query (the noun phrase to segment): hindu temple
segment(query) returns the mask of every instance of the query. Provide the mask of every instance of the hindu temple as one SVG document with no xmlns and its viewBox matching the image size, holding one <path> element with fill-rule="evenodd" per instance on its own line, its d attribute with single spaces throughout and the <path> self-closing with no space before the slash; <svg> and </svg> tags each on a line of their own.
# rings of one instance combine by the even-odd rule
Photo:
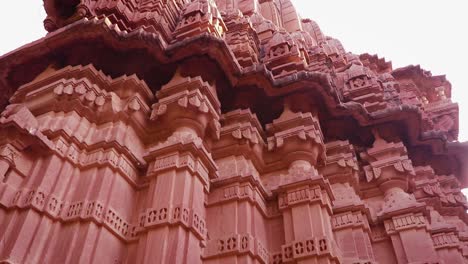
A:
<svg viewBox="0 0 468 264">
<path fill-rule="evenodd" d="M 447 80 L 415 65 L 394 69 L 391 62 L 375 55 L 349 53 L 337 39 L 325 35 L 314 20 L 301 18 L 290 0 L 44 0 L 46 36 L 0 57 L 0 263 L 62 264 L 77 263 L 121 264 L 128 263 L 279 264 L 283 263 L 344 264 L 445 264 L 468 263 L 468 202 L 460 190 L 468 186 L 468 143 L 458 142 L 458 105 L 451 100 L 451 83 Z"/>
</svg>

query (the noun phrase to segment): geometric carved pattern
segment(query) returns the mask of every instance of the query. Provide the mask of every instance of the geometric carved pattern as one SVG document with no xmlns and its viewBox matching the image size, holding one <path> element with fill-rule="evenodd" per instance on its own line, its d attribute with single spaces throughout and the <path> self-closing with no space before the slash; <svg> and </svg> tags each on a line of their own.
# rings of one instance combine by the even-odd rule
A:
<svg viewBox="0 0 468 264">
<path fill-rule="evenodd" d="M 315 256 L 329 255 L 333 258 L 336 258 L 335 247 L 327 237 L 317 238 L 303 239 L 305 240 L 294 241 L 290 244 L 282 246 L 282 254 L 283 262 L 287 262 L 295 260 L 299 260 L 310 257 Z"/>
<path fill-rule="evenodd" d="M 47 15 L 43 25 L 51 34 L 0 58 L 0 263 L 291 263 L 295 262 L 368 264 L 381 263 L 462 263 L 468 260 L 468 203 L 460 190 L 466 185 L 468 150 L 466 143 L 458 142 L 458 105 L 451 101 L 451 84 L 442 76 L 435 76 L 415 65 L 393 70 L 391 63 L 374 55 L 348 53 L 338 39 L 325 36 L 315 21 L 300 18 L 290 0 L 71 0 L 65 1 L 43 0 Z"/>
<path fill-rule="evenodd" d="M 240 256 L 246 254 L 252 255 L 256 259 L 261 263 L 268 263 L 269 258 L 269 254 L 267 250 L 261 241 L 255 238 L 248 234 L 234 234 L 225 237 L 211 240 L 207 242 L 207 250 L 204 256 L 207 259 L 214 258 L 221 255 L 235 255 Z"/>
<path fill-rule="evenodd" d="M 188 207 L 181 206 L 171 207 L 165 207 L 158 209 L 146 209 L 144 213 L 140 214 L 140 223 L 131 223 L 122 218 L 115 209 L 105 206 L 103 202 L 97 201 L 88 201 L 70 202 L 61 200 L 40 190 L 31 190 L 23 189 L 16 192 L 10 203 L 1 203 L 5 208 L 17 208 L 21 210 L 30 208 L 39 212 L 43 212 L 51 218 L 63 222 L 71 222 L 92 221 L 97 224 L 105 227 L 117 237 L 122 240 L 129 243 L 133 243 L 138 241 L 138 235 L 158 226 L 176 225 L 180 225 L 189 230 L 200 239 L 204 240 L 206 236 L 206 222 L 198 213 Z"/>
<path fill-rule="evenodd" d="M 390 220 L 385 221 L 385 227 L 387 231 L 388 235 L 394 232 L 399 232 L 403 230 L 417 228 L 426 227 L 426 222 L 425 217 L 421 214 L 406 214 L 408 215 L 397 216 L 399 217 L 394 217 Z"/>
</svg>

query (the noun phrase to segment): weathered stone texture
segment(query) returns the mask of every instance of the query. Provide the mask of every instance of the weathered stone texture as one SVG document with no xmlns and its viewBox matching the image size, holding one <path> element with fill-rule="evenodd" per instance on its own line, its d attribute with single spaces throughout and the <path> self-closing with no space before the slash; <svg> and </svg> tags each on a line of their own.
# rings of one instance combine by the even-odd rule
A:
<svg viewBox="0 0 468 264">
<path fill-rule="evenodd" d="M 393 69 L 391 63 L 374 55 L 348 53 L 338 40 L 325 36 L 315 21 L 300 18 L 290 0 L 43 0 L 47 15 L 43 25 L 50 32 L 47 36 L 0 58 L 0 263 L 346 263 L 359 264 L 382 263 L 468 263 L 468 204 L 460 189 L 468 184 L 468 144 L 458 142 L 458 106 L 451 101 L 451 84 L 442 76 L 434 76 L 417 66 Z"/>
</svg>

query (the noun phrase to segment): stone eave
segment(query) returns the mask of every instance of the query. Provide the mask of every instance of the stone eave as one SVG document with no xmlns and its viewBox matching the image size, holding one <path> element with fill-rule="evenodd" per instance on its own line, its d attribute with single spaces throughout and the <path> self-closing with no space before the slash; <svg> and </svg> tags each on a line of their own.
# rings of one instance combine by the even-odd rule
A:
<svg viewBox="0 0 468 264">
<path fill-rule="evenodd" d="M 1 73 L 0 83 L 7 92 L 7 98 L 16 88 L 8 87 L 6 80 L 11 69 L 18 65 L 25 64 L 30 58 L 39 58 L 49 54 L 54 54 L 56 50 L 79 40 L 88 39 L 94 40 L 98 39 L 107 45 L 118 50 L 144 49 L 159 62 L 164 63 L 176 62 L 197 55 L 204 54 L 216 61 L 226 75 L 233 87 L 249 86 L 262 87 L 267 95 L 273 97 L 281 96 L 297 92 L 312 91 L 320 94 L 325 102 L 328 111 L 335 117 L 353 117 L 363 127 L 381 124 L 391 121 L 402 120 L 408 127 L 408 131 L 415 131 L 409 135 L 409 145 L 429 145 L 434 153 L 442 153 L 447 154 L 446 144 L 447 140 L 443 132 L 433 131 L 422 131 L 422 119 L 420 110 L 408 105 L 369 114 L 361 104 L 350 108 L 340 101 L 337 92 L 328 75 L 323 73 L 302 71 L 276 80 L 263 64 L 242 69 L 224 40 L 206 34 L 186 39 L 175 44 L 167 44 L 159 34 L 145 32 L 141 30 L 129 33 L 121 30 L 106 19 L 82 19 L 48 34 L 46 37 L 22 47 L 1 57 L 0 62 Z M 81 34 L 75 34 L 78 30 Z"/>
<path fill-rule="evenodd" d="M 450 98 L 451 96 L 451 83 L 447 80 L 445 75 L 439 75 L 433 76 L 431 72 L 423 69 L 420 65 L 409 65 L 404 67 L 402 67 L 394 70 L 390 73 L 397 79 L 403 79 L 407 78 L 412 80 L 418 85 L 418 89 L 425 87 L 430 88 L 435 88 L 438 86 L 444 86 L 446 89 L 447 97 Z"/>
</svg>

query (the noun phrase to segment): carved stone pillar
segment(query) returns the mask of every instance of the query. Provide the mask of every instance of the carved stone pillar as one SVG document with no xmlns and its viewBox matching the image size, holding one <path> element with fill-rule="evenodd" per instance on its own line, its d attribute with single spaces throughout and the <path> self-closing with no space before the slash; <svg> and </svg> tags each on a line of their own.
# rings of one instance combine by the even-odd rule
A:
<svg viewBox="0 0 468 264">
<path fill-rule="evenodd" d="M 262 128 L 255 114 L 247 110 L 234 110 L 223 115 L 221 119 L 222 126 L 219 140 L 213 145 L 213 154 L 219 167 L 219 178 L 212 181 L 209 198 L 207 213 L 209 219 L 207 225 L 210 231 L 207 247 L 204 253 L 205 263 L 269 263 L 269 251 L 267 246 L 271 240 L 281 241 L 281 229 L 269 232 L 272 221 L 274 226 L 279 226 L 280 218 L 277 214 L 273 215 L 269 212 L 267 199 L 270 194 L 263 185 L 257 168 L 262 161 L 262 150 L 265 145 Z"/>
<path fill-rule="evenodd" d="M 9 106 L 0 117 L 0 146 L 9 141 L 8 149 L 18 151 L 17 155 L 0 150 L 0 153 L 7 153 L 5 159 L 15 163 L 15 167 L 11 167 L 4 182 L 0 183 L 0 204 L 8 208 L 6 216 L 0 216 L 7 223 L 0 228 L 0 244 L 9 244 L 2 252 L 9 255 L 15 263 L 49 263 L 125 261 L 129 253 L 125 245 L 136 242 L 136 228 L 133 214 L 138 196 L 136 190 L 146 188 L 138 174 L 138 167 L 143 168 L 142 144 L 134 129 L 146 126 L 150 111 L 147 104 L 153 96 L 148 87 L 134 76 L 111 79 L 89 65 L 62 68 L 58 70 L 50 68 L 41 74 L 32 82 L 19 88 L 11 99 L 14 104 Z"/>
<path fill-rule="evenodd" d="M 427 207 L 429 212 L 430 228 L 431 235 L 435 249 L 440 259 L 445 261 L 445 263 L 463 263 L 463 244 L 460 240 L 464 239 L 464 234 L 467 226 L 459 216 L 466 212 L 467 205 L 465 196 L 460 192 L 458 180 L 454 177 L 448 176 L 436 176 L 434 170 L 429 166 L 423 167 L 415 167 L 416 177 L 411 181 L 415 190 L 414 193 L 417 201 L 433 205 Z M 455 224 L 454 222 L 448 223 L 443 216 L 447 216 L 453 220 L 457 221 L 461 224 Z M 439 212 L 443 212 L 442 216 Z"/>
<path fill-rule="evenodd" d="M 406 149 L 402 143 L 386 142 L 375 132 L 375 141 L 372 148 L 368 149 L 366 153 L 361 153 L 361 157 L 369 162 L 369 165 L 364 167 L 365 174 L 369 182 L 374 181 L 378 186 L 380 190 L 384 192 L 384 200 L 381 209 L 377 214 L 379 219 L 383 220 L 387 234 L 389 235 L 393 245 L 398 263 L 409 263 L 436 262 L 438 258 L 433 246 L 431 237 L 428 231 L 428 225 L 427 220 L 423 213 L 424 204 L 417 202 L 414 196 L 406 192 L 408 189 L 408 179 L 410 175 L 414 175 L 414 170 L 411 161 L 407 155 Z"/>
<path fill-rule="evenodd" d="M 39 153 L 49 154 L 52 144 L 41 132 L 37 130 L 38 124 L 37 120 L 27 107 L 21 104 L 11 104 L 0 114 L 0 205 L 9 209 L 15 206 L 23 208 L 33 208 L 37 211 L 12 212 L 7 210 L 0 213 L 0 218 L 4 222 L 0 228 L 0 252 L 1 258 L 8 257 L 12 262 L 37 263 L 38 257 L 37 246 L 29 245 L 34 241 L 39 245 L 41 241 L 34 240 L 34 236 L 39 229 L 39 223 L 44 223 L 44 229 L 48 228 L 50 223 L 41 214 L 46 198 L 43 192 L 38 189 L 33 189 L 27 185 L 32 178 L 41 184 L 39 176 L 43 173 L 51 173 L 51 162 L 46 162 L 42 155 L 38 155 L 33 159 L 25 161 L 21 157 L 26 148 L 33 149 Z M 25 178 L 26 169 L 31 169 L 30 174 Z M 24 161 L 18 164 L 18 160 Z M 40 166 L 42 170 L 36 169 Z M 20 164 L 20 168 L 15 167 Z"/>
<path fill-rule="evenodd" d="M 463 252 L 462 248 L 462 244 L 459 239 L 455 232 L 441 232 L 432 235 L 433 244 L 436 250 L 438 257 L 446 263 L 464 263 L 465 259 L 462 253 Z"/>
<path fill-rule="evenodd" d="M 172 80 L 156 94 L 160 101 L 153 106 L 152 120 L 158 123 L 171 134 L 166 140 L 151 147 L 145 158 L 149 164 L 147 175 L 149 179 L 149 188 L 146 203 L 146 210 L 140 215 L 140 226 L 144 227 L 147 232 L 140 240 L 141 246 L 138 263 L 201 263 L 202 249 L 205 245 L 207 235 L 205 217 L 205 198 L 209 188 L 209 178 L 217 178 L 217 167 L 203 141 L 204 137 L 219 135 L 219 112 L 220 107 L 214 88 L 199 77 L 182 77 L 176 74 Z"/>
<path fill-rule="evenodd" d="M 349 210 L 342 213 L 335 213 L 332 218 L 332 226 L 336 241 L 342 253 L 344 263 L 374 263 L 375 261 L 374 255 L 369 234 L 370 233 L 370 229 L 367 217 L 364 213 L 358 210 Z"/>
<path fill-rule="evenodd" d="M 310 113 L 292 113 L 286 105 L 283 114 L 266 128 L 271 135 L 268 139 L 269 149 L 274 150 L 289 167 L 287 173 L 281 176 L 279 187 L 276 191 L 278 195 L 278 204 L 283 216 L 285 243 L 282 247 L 282 262 L 308 263 L 312 261 L 319 263 L 339 263 L 336 246 L 334 242 L 331 224 L 331 217 L 332 211 L 331 202 L 334 198 L 328 181 L 321 176 L 316 169 L 317 163 L 322 160 L 325 154 L 322 134 L 317 118 Z"/>
<path fill-rule="evenodd" d="M 369 224 L 370 214 L 369 209 L 366 204 L 362 201 L 358 194 L 359 189 L 358 184 L 358 164 L 353 146 L 347 141 L 334 141 L 326 144 L 327 157 L 325 166 L 320 168 L 320 172 L 332 185 L 333 192 L 335 199 L 333 203 L 333 207 L 332 226 L 336 242 L 341 251 L 344 263 L 375 263 L 375 258 L 371 243 L 370 236 L 371 230 Z"/>
</svg>

